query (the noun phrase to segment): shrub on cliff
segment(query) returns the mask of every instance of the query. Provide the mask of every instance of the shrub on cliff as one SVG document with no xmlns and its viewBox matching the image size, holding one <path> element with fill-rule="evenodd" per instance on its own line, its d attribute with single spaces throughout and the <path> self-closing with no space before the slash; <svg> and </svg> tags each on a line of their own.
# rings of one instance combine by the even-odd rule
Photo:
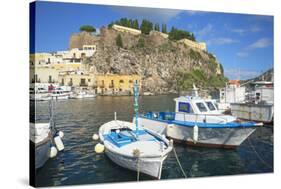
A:
<svg viewBox="0 0 281 189">
<path fill-rule="evenodd" d="M 118 36 L 116 38 L 116 45 L 121 48 L 123 48 L 123 44 L 121 35 L 119 33 Z"/>
<path fill-rule="evenodd" d="M 169 39 L 172 40 L 180 40 L 185 38 L 193 41 L 196 41 L 195 38 L 194 34 L 187 31 L 181 30 L 174 27 L 172 27 L 171 31 L 169 33 Z"/>
<path fill-rule="evenodd" d="M 96 28 L 92 27 L 94 26 L 86 25 L 84 25 L 80 27 L 80 30 L 81 32 L 84 31 L 92 33 L 92 32 L 96 32 Z"/>
</svg>

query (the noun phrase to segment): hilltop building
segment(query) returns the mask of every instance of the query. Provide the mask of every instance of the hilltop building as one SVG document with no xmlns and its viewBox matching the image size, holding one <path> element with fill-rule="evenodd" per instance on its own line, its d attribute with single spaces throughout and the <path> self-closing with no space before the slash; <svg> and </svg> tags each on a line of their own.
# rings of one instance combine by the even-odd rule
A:
<svg viewBox="0 0 281 189">
<path fill-rule="evenodd" d="M 207 48 L 206 43 L 202 42 L 196 42 L 185 38 L 178 41 L 181 43 L 187 44 L 186 45 L 191 47 L 194 48 L 205 51 L 207 51 Z"/>
<path fill-rule="evenodd" d="M 117 31 L 131 33 L 129 34 L 135 35 L 139 35 L 141 34 L 141 30 L 139 30 L 131 28 L 118 25 L 115 24 L 111 27 Z"/>
</svg>

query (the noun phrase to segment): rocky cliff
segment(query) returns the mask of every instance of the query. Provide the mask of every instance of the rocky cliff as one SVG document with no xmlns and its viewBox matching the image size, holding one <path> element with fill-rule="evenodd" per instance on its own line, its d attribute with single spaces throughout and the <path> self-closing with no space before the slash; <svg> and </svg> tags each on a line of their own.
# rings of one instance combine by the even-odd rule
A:
<svg viewBox="0 0 281 189">
<path fill-rule="evenodd" d="M 194 49 L 184 44 L 165 38 L 156 32 L 152 32 L 148 35 L 133 35 L 128 33 L 116 31 L 117 30 L 106 28 L 102 28 L 99 36 L 95 36 L 85 32 L 77 34 L 73 34 L 70 39 L 70 48 L 79 48 L 84 44 L 97 44 L 97 51 L 90 61 L 86 61 L 91 71 L 98 73 L 131 74 L 139 74 L 142 78 L 143 91 L 149 91 L 157 94 L 173 92 L 190 88 L 195 81 L 198 87 L 206 87 L 211 86 L 216 87 L 223 86 L 225 81 L 223 74 L 223 69 L 214 56 L 206 52 L 196 49 Z M 122 40 L 122 47 L 116 45 L 116 39 L 119 34 Z"/>
</svg>

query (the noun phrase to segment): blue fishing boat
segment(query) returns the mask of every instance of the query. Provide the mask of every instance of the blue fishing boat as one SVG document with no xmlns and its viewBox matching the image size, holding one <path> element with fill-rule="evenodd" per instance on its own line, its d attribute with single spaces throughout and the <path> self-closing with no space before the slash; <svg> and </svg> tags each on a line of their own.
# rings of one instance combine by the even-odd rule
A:
<svg viewBox="0 0 281 189">
<path fill-rule="evenodd" d="M 258 126 L 262 126 L 262 123 L 250 122 L 243 122 L 235 117 L 230 115 L 224 115 L 218 110 L 213 100 L 200 98 L 199 96 L 182 96 L 174 99 L 176 103 L 175 108 L 175 112 L 150 112 L 140 115 L 138 120 L 140 125 L 145 128 L 152 130 L 160 134 L 164 134 L 168 137 L 180 142 L 184 142 L 191 145 L 210 147 L 234 148 L 238 146 L 254 132 Z"/>
</svg>

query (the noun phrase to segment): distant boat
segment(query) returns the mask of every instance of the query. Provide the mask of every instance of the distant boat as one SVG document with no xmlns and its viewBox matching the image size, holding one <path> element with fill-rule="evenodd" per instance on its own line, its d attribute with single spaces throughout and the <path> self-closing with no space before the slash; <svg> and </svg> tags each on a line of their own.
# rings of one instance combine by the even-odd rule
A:
<svg viewBox="0 0 281 189">
<path fill-rule="evenodd" d="M 51 99 L 58 100 L 62 100 L 69 99 L 70 95 L 71 94 L 67 91 L 61 90 L 62 89 L 58 89 L 53 91 L 52 92 L 50 95 Z"/>
<path fill-rule="evenodd" d="M 91 98 L 93 98 L 97 96 L 94 94 L 89 93 L 84 91 L 80 91 L 80 92 L 75 93 L 69 96 L 71 97 L 69 98 L 76 99 Z"/>
<path fill-rule="evenodd" d="M 150 130 L 138 126 L 138 102 L 137 104 L 138 91 L 136 85 L 134 88 L 135 102 L 134 106 L 136 114 L 136 119 L 135 123 L 128 122 L 124 121 L 114 120 L 104 124 L 99 129 L 99 136 L 105 147 L 105 152 L 108 157 L 114 162 L 120 166 L 128 169 L 146 174 L 159 179 L 161 178 L 162 169 L 163 163 L 172 149 L 172 142 L 169 142 L 164 136 Z"/>
<path fill-rule="evenodd" d="M 213 100 L 203 99 L 197 96 L 182 96 L 173 100 L 177 101 L 176 102 L 175 112 L 149 112 L 139 116 L 139 124 L 144 127 L 159 133 L 161 134 L 165 134 L 169 137 L 177 141 L 186 142 L 187 144 L 200 146 L 213 147 L 234 148 L 238 146 L 248 137 L 254 132 L 257 127 L 262 125 L 261 123 L 249 122 L 242 122 L 233 116 L 221 114 L 215 105 Z"/>
</svg>

